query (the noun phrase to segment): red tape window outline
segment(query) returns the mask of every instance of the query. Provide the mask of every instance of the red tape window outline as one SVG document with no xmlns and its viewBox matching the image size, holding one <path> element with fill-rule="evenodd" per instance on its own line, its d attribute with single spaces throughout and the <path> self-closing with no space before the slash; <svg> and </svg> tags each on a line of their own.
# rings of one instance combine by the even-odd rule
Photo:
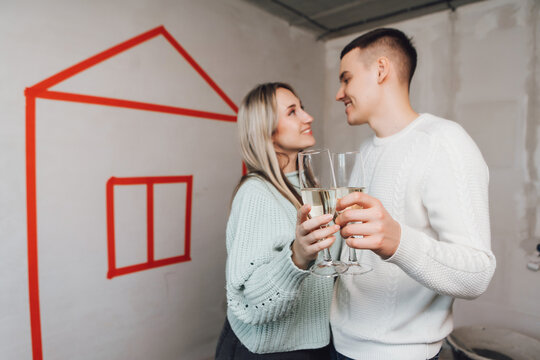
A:
<svg viewBox="0 0 540 360">
<path fill-rule="evenodd" d="M 107 216 L 108 268 L 107 278 L 111 279 L 118 276 L 177 263 L 190 261 L 191 217 L 191 212 L 193 181 L 193 175 L 188 176 L 137 177 L 127 178 L 123 178 L 111 177 L 107 182 L 106 188 L 107 208 Z M 128 186 L 130 185 L 146 185 L 147 217 L 147 262 L 119 268 L 116 267 L 115 225 L 114 189 L 115 186 Z M 183 183 L 187 184 L 186 195 L 184 245 L 184 254 L 179 256 L 172 257 L 156 260 L 154 258 L 154 184 L 171 184 L 173 183 Z"/>
</svg>

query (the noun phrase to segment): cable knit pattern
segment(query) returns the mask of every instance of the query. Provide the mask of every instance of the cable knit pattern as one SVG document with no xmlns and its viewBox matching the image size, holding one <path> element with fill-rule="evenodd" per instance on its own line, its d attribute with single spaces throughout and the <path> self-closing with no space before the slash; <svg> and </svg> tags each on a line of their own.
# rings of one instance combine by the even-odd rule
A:
<svg viewBox="0 0 540 360">
<path fill-rule="evenodd" d="M 400 246 L 391 258 L 384 260 L 369 251 L 362 251 L 361 262 L 373 267 L 373 272 L 354 277 L 341 277 L 336 285 L 331 313 L 331 320 L 335 346 L 340 353 L 355 359 L 386 359 L 414 360 L 430 358 L 436 354 L 444 338 L 453 328 L 451 309 L 454 297 L 469 299 L 479 296 L 486 290 L 495 269 L 495 260 L 490 247 L 488 192 L 488 170 L 479 150 L 466 132 L 456 123 L 426 113 L 398 133 L 386 138 L 374 138 L 362 145 L 361 150 L 364 158 L 368 193 L 379 199 L 391 215 L 401 226 Z"/>
<path fill-rule="evenodd" d="M 248 180 L 241 186 L 234 199 L 227 227 L 226 239 L 228 255 L 226 269 L 227 285 L 228 319 L 235 334 L 250 351 L 257 353 L 266 353 L 323 347 L 327 345 L 330 339 L 329 320 L 329 311 L 334 280 L 314 277 L 309 272 L 297 268 L 292 261 L 290 246 L 295 237 L 296 215 L 296 208 L 270 184 L 263 180 L 255 177 Z M 298 173 L 286 174 L 290 182 L 298 186 Z"/>
</svg>

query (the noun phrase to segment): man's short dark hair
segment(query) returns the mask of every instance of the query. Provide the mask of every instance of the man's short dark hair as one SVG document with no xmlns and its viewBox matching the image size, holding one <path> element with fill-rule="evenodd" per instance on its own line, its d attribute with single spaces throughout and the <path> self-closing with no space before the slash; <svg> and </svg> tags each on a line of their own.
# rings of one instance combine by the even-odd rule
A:
<svg viewBox="0 0 540 360">
<path fill-rule="evenodd" d="M 349 52 L 357 48 L 361 50 L 369 48 L 373 46 L 384 46 L 393 51 L 396 51 L 401 56 L 399 69 L 402 73 L 400 77 L 407 81 L 409 86 L 416 68 L 417 60 L 417 53 L 412 43 L 411 39 L 399 30 L 391 28 L 379 28 L 366 33 L 356 38 L 343 48 L 340 58 L 341 59 Z"/>
</svg>

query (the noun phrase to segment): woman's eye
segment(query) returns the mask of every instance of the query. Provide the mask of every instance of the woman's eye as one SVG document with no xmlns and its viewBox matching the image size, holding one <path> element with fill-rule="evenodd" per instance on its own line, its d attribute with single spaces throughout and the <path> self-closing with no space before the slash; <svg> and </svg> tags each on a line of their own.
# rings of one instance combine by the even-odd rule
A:
<svg viewBox="0 0 540 360">
<path fill-rule="evenodd" d="M 293 110 L 289 113 L 289 115 L 293 115 L 297 112 L 294 110 Z"/>
</svg>

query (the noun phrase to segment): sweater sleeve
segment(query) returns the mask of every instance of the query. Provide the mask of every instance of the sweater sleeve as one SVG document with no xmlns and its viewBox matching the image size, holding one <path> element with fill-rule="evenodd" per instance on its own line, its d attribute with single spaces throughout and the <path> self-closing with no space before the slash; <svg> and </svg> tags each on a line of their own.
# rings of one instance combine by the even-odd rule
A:
<svg viewBox="0 0 540 360">
<path fill-rule="evenodd" d="M 402 223 L 401 241 L 397 251 L 388 261 L 396 264 L 418 282 L 438 293 L 460 298 L 471 299 L 478 297 L 486 290 L 493 275 L 496 264 L 495 257 L 491 251 L 488 197 L 489 172 L 480 152 L 472 140 L 457 124 L 454 131 L 450 131 L 437 141 L 426 171 L 421 192 L 422 199 L 431 227 L 436 234 L 431 235 Z"/>
<path fill-rule="evenodd" d="M 310 273 L 296 267 L 292 261 L 290 245 L 294 239 L 294 225 L 283 207 L 275 196 L 271 194 L 267 186 L 256 179 L 245 183 L 238 192 L 234 200 L 227 228 L 227 289 L 228 307 L 240 321 L 254 325 L 273 321 L 287 314 L 296 305 L 303 280 Z"/>
</svg>

